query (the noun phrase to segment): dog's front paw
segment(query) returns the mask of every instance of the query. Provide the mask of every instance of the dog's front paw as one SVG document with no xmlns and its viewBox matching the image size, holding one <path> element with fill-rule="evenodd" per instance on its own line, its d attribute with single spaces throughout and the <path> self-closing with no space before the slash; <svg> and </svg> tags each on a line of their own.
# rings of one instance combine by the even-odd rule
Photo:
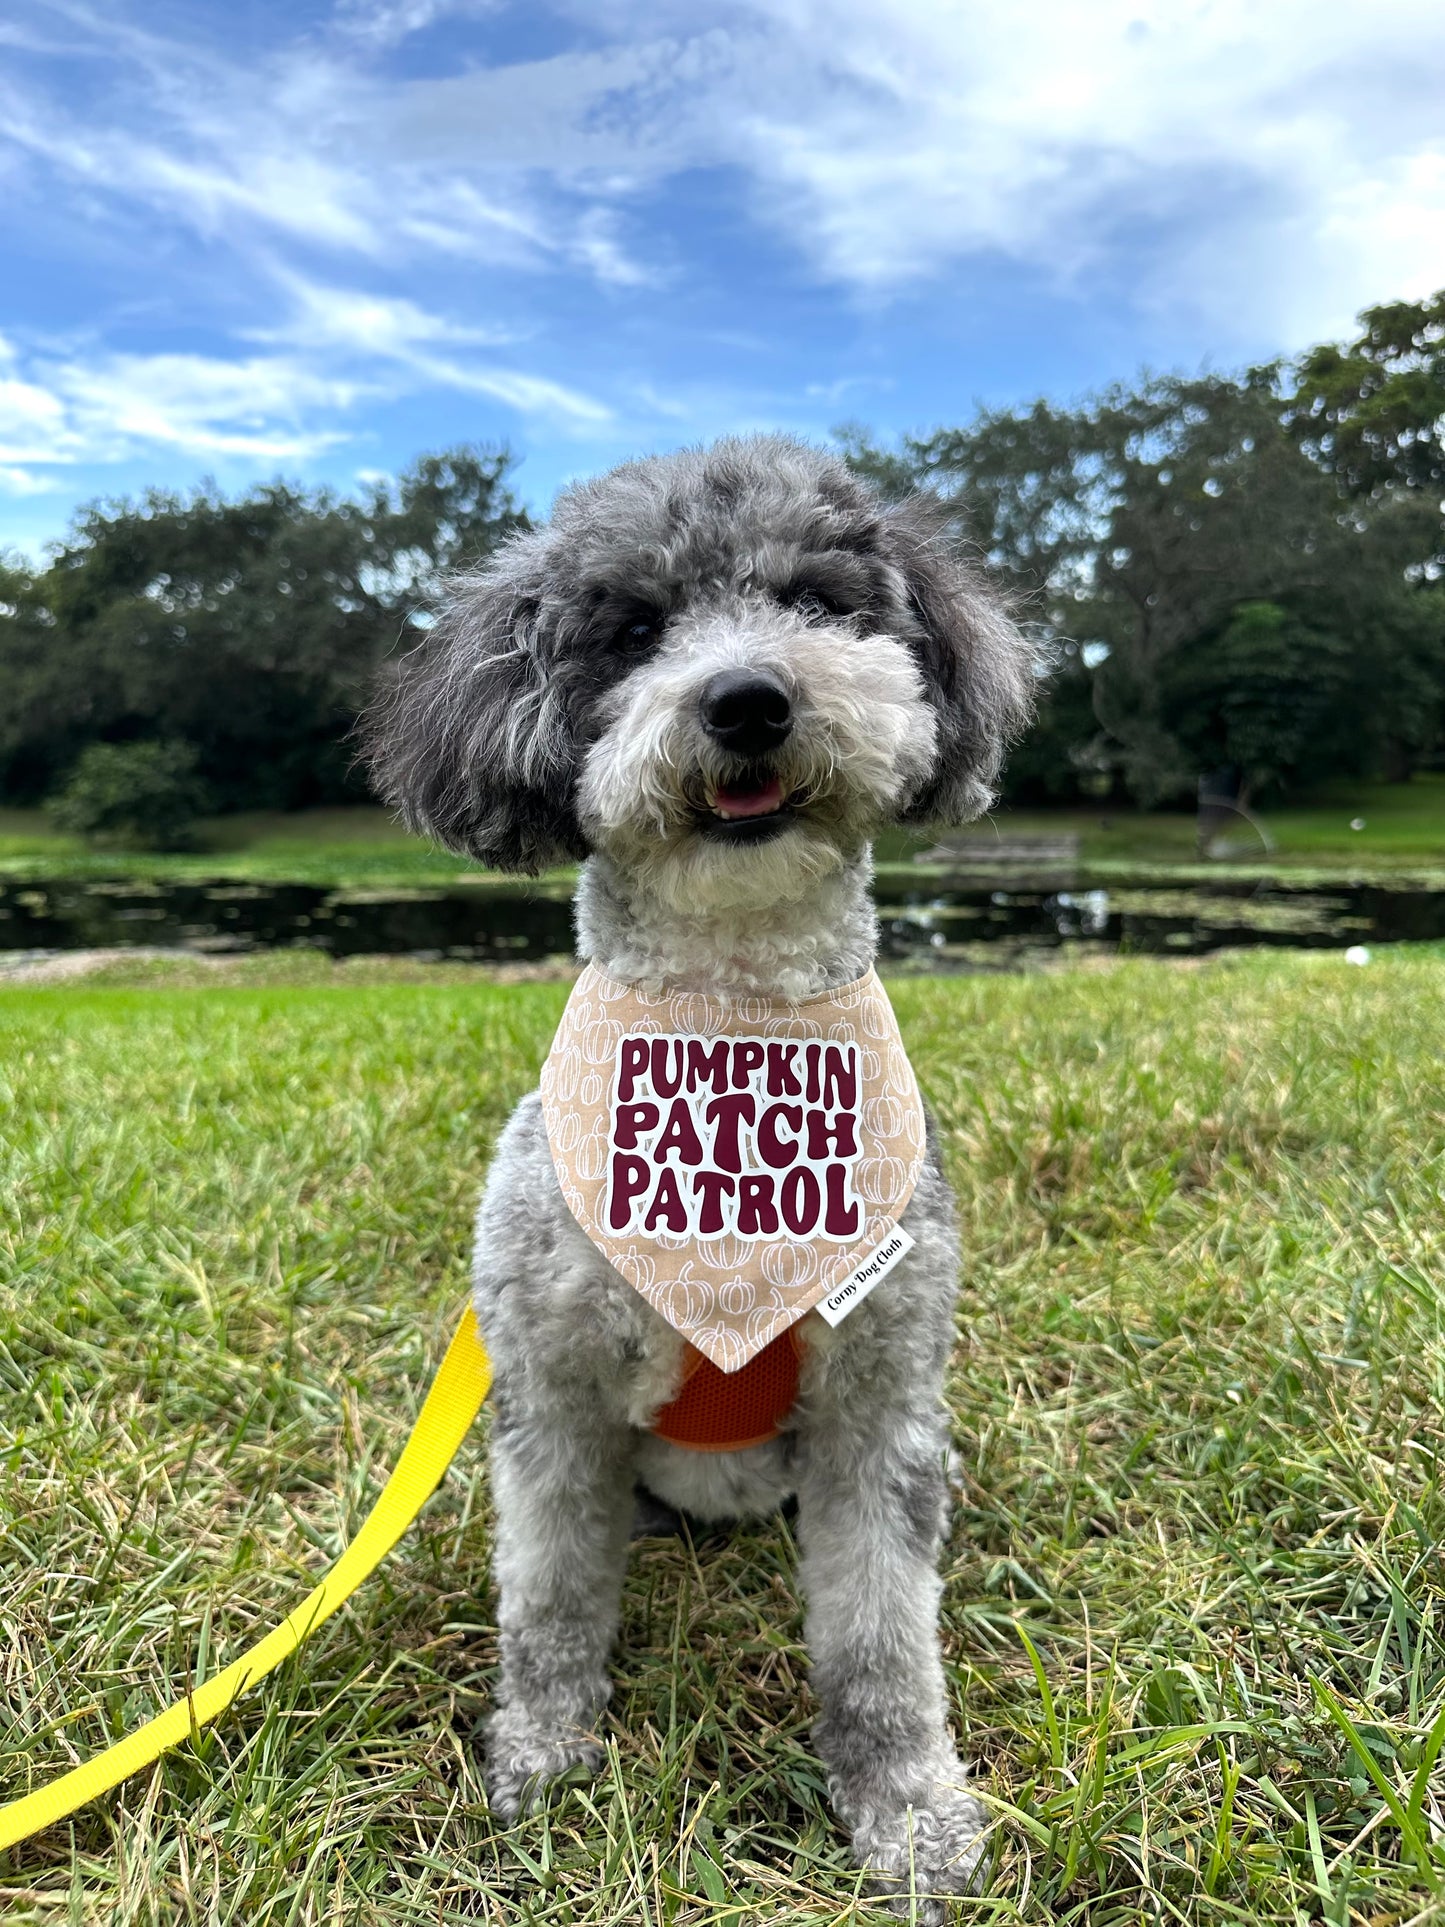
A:
<svg viewBox="0 0 1445 1927">
<path fill-rule="evenodd" d="M 897 1917 L 916 1920 L 923 1927 L 944 1927 L 947 1897 L 973 1893 L 979 1884 L 987 1813 L 977 1800 L 955 1788 L 939 1787 L 929 1805 L 905 1808 L 901 1813 L 860 1825 L 853 1834 L 854 1854 L 867 1873 L 867 1891 Z"/>
<path fill-rule="evenodd" d="M 491 1809 L 508 1824 L 537 1805 L 550 1785 L 565 1777 L 592 1779 L 600 1768 L 604 1748 L 593 1733 L 559 1732 L 541 1729 L 508 1707 L 498 1709 L 486 1723 L 484 1780 Z"/>
</svg>

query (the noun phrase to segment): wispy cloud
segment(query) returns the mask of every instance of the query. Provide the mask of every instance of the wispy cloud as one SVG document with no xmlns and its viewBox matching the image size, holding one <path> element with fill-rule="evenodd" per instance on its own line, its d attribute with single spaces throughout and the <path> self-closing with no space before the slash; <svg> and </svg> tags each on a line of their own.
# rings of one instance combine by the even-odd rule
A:
<svg viewBox="0 0 1445 1927">
<path fill-rule="evenodd" d="M 1025 17 L 999 0 L 948 10 L 924 0 L 894 0 L 885 12 L 860 0 L 795 0 L 756 9 L 772 58 L 758 64 L 752 105 L 718 133 L 750 168 L 766 215 L 794 235 L 825 274 L 881 292 L 968 256 L 1023 259 L 1067 281 L 1127 264 L 1143 297 L 1245 311 L 1322 332 L 1386 290 L 1419 292 L 1445 274 L 1439 181 L 1445 140 L 1436 111 L 1445 79 L 1445 13 L 1407 1 L 1362 11 L 1345 0 L 1280 0 L 1266 10 L 1235 0 L 1186 11 L 1158 0 L 1039 1 Z M 1393 215 L 1383 229 L 1373 214 L 1387 203 Z"/>
<path fill-rule="evenodd" d="M 16 466 L 0 465 L 0 493 L 20 497 L 46 494 L 54 491 L 59 485 L 57 479 L 52 475 Z"/>
<path fill-rule="evenodd" d="M 0 488 L 129 461 L 318 464 L 403 459 L 413 446 L 461 431 L 547 443 L 554 475 L 662 437 L 760 420 L 817 430 L 854 394 L 879 413 L 969 404 L 955 343 L 1003 285 L 1095 323 L 1122 362 L 1285 350 L 1346 328 L 1358 306 L 1445 283 L 1445 13 L 1425 0 L 1216 0 L 1185 10 L 1170 0 L 1039 0 L 1023 13 L 1007 0 L 655 0 L 339 0 L 264 34 L 265 9 L 144 8 L 134 0 L 12 0 L 0 32 L 0 222 L 42 270 L 65 252 L 65 298 L 38 300 L 13 276 L 3 316 L 15 346 L 0 358 Z M 1068 341 L 1042 341 L 1037 385 L 1072 376 Z M 917 315 L 933 329 L 935 361 L 918 375 Z"/>
<path fill-rule="evenodd" d="M 261 332 L 261 337 L 315 351 L 342 351 L 364 364 L 383 362 L 428 385 L 490 397 L 526 413 L 548 413 L 582 427 L 609 422 L 613 410 L 574 386 L 476 357 L 458 359 L 459 351 L 500 347 L 515 339 L 505 331 L 461 323 L 429 311 L 409 299 L 314 283 L 290 272 L 282 277 L 296 305 L 292 316 L 279 328 Z"/>
<path fill-rule="evenodd" d="M 370 47 L 388 48 L 430 27 L 440 20 L 459 16 L 481 16 L 499 11 L 502 0 L 340 0 L 336 16 L 336 25 L 341 32 Z"/>
<path fill-rule="evenodd" d="M 567 264 L 624 290 L 654 284 L 662 269 L 639 256 L 624 229 L 637 190 L 687 168 L 730 167 L 750 182 L 756 210 L 822 275 L 875 297 L 969 257 L 1025 260 L 1066 281 L 1129 259 L 1142 298 L 1330 308 L 1439 275 L 1439 177 L 1445 146 L 1434 105 L 1445 77 L 1445 13 L 1411 0 L 1361 10 L 1350 0 L 1224 0 L 1186 12 L 1164 0 L 1038 0 L 1025 21 L 1003 0 L 950 9 L 925 0 L 767 0 L 681 9 L 589 8 L 592 44 L 521 62 L 466 61 L 437 78 L 390 79 L 377 63 L 383 50 L 440 22 L 502 15 L 505 7 L 427 0 L 345 0 L 332 33 L 281 45 L 256 68 L 66 0 L 54 0 L 79 37 L 125 63 L 149 92 L 149 112 L 107 124 L 17 86 L 4 99 L 7 139 L 97 192 L 143 197 L 207 235 L 250 231 L 385 263 L 437 253 L 542 268 Z M 1261 273 L 1255 242 L 1266 231 L 1286 246 L 1273 274 Z M 1201 247 L 1214 273 L 1200 284 Z"/>
<path fill-rule="evenodd" d="M 358 382 L 326 376 L 288 357 L 254 357 L 232 360 L 198 355 L 97 353 L 89 358 L 22 357 L 7 344 L 5 378 L 0 381 L 0 463 L 28 468 L 120 459 L 145 448 L 179 451 L 200 457 L 237 456 L 268 462 L 302 459 L 339 440 L 338 430 L 318 422 L 351 409 L 364 391 Z"/>
</svg>

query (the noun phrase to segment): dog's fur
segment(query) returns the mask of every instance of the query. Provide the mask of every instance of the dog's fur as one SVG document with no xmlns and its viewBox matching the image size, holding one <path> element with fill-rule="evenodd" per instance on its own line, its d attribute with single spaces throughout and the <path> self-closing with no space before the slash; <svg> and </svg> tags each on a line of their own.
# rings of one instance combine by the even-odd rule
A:
<svg viewBox="0 0 1445 1927">
<path fill-rule="evenodd" d="M 411 825 L 492 866 L 525 870 L 585 857 L 576 906 L 580 954 L 626 982 L 798 999 L 859 977 L 875 956 L 869 839 L 889 823 L 966 821 L 987 806 L 1006 745 L 1027 717 L 1032 681 L 1026 645 L 982 581 L 953 556 L 923 502 L 885 508 L 832 454 L 769 436 L 632 463 L 562 494 L 550 525 L 512 539 L 479 571 L 458 581 L 426 642 L 402 661 L 370 712 L 367 743 L 379 784 Z M 765 1514 L 796 1493 L 820 1749 L 835 1806 L 877 1887 L 905 1912 L 910 1876 L 923 1895 L 965 1892 L 975 1874 L 982 1817 L 951 1740 L 936 1631 L 947 1431 L 942 1391 L 959 1269 L 952 1206 L 934 1147 L 903 1220 L 915 1247 L 836 1332 L 811 1315 L 798 1401 L 782 1439 L 738 1453 L 698 1454 L 661 1442 L 647 1427 L 679 1387 L 683 1341 L 601 1257 L 562 1202 L 535 1093 L 521 1103 L 501 1137 L 477 1218 L 475 1305 L 495 1366 L 492 1431 L 502 1667 L 488 1734 L 487 1788 L 497 1813 L 511 1820 L 550 1778 L 596 1764 L 635 1484 L 701 1518 Z M 701 726 L 698 693 L 710 676 L 740 667 L 781 677 L 794 705 L 788 740 L 744 768 Z M 795 807 L 775 833 L 736 843 L 708 832 L 708 786 L 751 780 L 776 772 Z M 936 1898 L 917 1917 L 942 1918 Z"/>
</svg>

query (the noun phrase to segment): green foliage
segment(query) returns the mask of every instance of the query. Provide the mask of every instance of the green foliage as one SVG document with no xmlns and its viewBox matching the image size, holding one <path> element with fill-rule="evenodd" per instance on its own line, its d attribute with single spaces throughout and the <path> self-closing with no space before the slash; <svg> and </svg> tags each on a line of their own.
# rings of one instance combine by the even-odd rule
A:
<svg viewBox="0 0 1445 1927">
<path fill-rule="evenodd" d="M 923 486 L 950 504 L 955 537 L 981 551 L 1058 663 L 1036 727 L 1007 772 L 1011 800 L 1037 803 L 1124 796 L 1148 808 L 1192 801 L 1201 775 L 1256 797 L 1340 777 L 1400 779 L 1445 761 L 1445 295 L 1366 310 L 1358 339 L 1238 374 L 1145 377 L 1067 406 L 1043 400 L 881 448 L 856 424 L 838 431 L 847 460 L 891 500 Z M 206 487 L 185 498 L 161 492 L 85 510 L 46 568 L 0 560 L 0 802 L 26 805 L 50 793 L 88 744 L 158 737 L 192 744 L 221 811 L 299 809 L 364 797 L 347 739 L 378 662 L 401 643 L 445 570 L 482 559 L 525 518 L 508 489 L 506 453 L 466 448 L 421 458 L 398 479 L 351 499 L 276 483 L 233 502 Z"/>
<path fill-rule="evenodd" d="M 1300 594 L 1286 603 L 1252 602 L 1238 605 L 1221 627 L 1170 659 L 1161 678 L 1164 714 L 1177 739 L 1201 771 L 1227 766 L 1241 775 L 1243 790 L 1275 796 L 1320 784 L 1342 774 L 1360 776 L 1376 771 L 1397 780 L 1407 777 L 1439 739 L 1445 659 L 1445 596 L 1438 592 L 1388 586 L 1373 597 Z"/>
<path fill-rule="evenodd" d="M 1439 492 L 1445 488 L 1445 295 L 1445 290 L 1416 303 L 1394 302 L 1368 309 L 1360 317 L 1362 334 L 1350 345 L 1323 344 L 1301 359 L 1286 418 L 1301 444 L 1354 495 L 1372 497 L 1402 489 Z"/>
<path fill-rule="evenodd" d="M 188 741 L 198 753 L 219 808 L 293 808 L 365 796 L 352 768 L 347 736 L 376 664 L 406 636 L 409 619 L 448 568 L 477 561 L 524 519 L 504 483 L 510 460 L 504 453 L 460 449 L 419 460 L 393 484 L 376 484 L 359 501 L 276 483 L 233 501 L 206 487 L 185 498 L 153 490 L 140 503 L 110 503 L 84 511 L 47 569 L 35 574 L 14 567 L 0 583 L 0 795 L 15 803 L 43 797 L 89 742 L 155 735 Z"/>
<path fill-rule="evenodd" d="M 1327 623 L 1311 623 L 1276 602 L 1240 603 L 1217 632 L 1175 659 L 1165 684 L 1164 707 L 1176 737 L 1199 770 L 1228 767 L 1249 772 L 1250 788 L 1286 787 L 1337 768 L 1349 759 L 1347 703 L 1351 685 L 1352 650 L 1349 638 Z"/>
<path fill-rule="evenodd" d="M 1359 971 L 1333 957 L 1263 953 L 1189 970 L 1135 963 L 1100 972 L 895 982 L 892 991 L 958 1196 L 966 1259 L 949 1396 L 963 1477 L 943 1568 L 942 1620 L 953 1711 L 995 1822 L 985 1895 L 956 1909 L 960 1923 L 1268 1927 L 1435 1919 L 1444 1864 L 1438 1763 L 1445 1703 L 1445 1233 L 1438 1035 L 1445 959 L 1391 952 Z M 202 1650 L 219 1667 L 292 1607 L 353 1531 L 398 1452 L 465 1293 L 473 1198 L 498 1131 L 546 1051 L 566 985 L 495 986 L 474 970 L 264 956 L 224 966 L 226 988 L 12 990 L 0 1005 L 0 1514 L 6 1539 L 0 1601 L 0 1800 L 89 1754 L 184 1690 Z M 201 1740 L 4 1859 L 5 1926 L 489 1922 L 581 1927 L 868 1922 L 817 1764 L 792 1529 L 784 1519 L 631 1549 L 602 1780 L 503 1830 L 488 1815 L 474 1740 L 498 1665 L 483 1420 L 412 1530 L 350 1605 Z"/>
<path fill-rule="evenodd" d="M 1017 800 L 1065 799 L 1115 783 L 1144 806 L 1193 798 L 1199 778 L 1226 763 L 1240 792 L 1268 791 L 1342 775 L 1403 777 L 1445 752 L 1445 593 L 1438 581 L 1442 542 L 1440 422 L 1445 413 L 1445 294 L 1428 303 L 1371 310 L 1353 349 L 1314 349 L 1297 368 L 1269 365 L 1240 374 L 1149 378 L 1062 409 L 1044 400 L 1020 410 L 983 410 L 972 423 L 879 450 L 856 428 L 842 432 L 849 462 L 896 496 L 908 477 L 952 503 L 960 535 L 978 546 L 1056 647 L 1060 672 L 1007 779 Z"/>
<path fill-rule="evenodd" d="M 122 744 L 94 743 L 85 749 L 65 782 L 49 803 L 49 814 L 59 830 L 92 843 L 141 850 L 179 850 L 188 846 L 196 817 L 207 807 L 207 790 L 196 774 L 197 752 L 185 741 L 139 741 Z"/>
</svg>

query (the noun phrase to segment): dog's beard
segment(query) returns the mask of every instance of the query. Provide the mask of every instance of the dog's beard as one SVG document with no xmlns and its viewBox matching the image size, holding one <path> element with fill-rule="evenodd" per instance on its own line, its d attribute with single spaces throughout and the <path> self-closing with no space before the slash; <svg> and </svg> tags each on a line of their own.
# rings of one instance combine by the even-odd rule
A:
<svg viewBox="0 0 1445 1927">
<path fill-rule="evenodd" d="M 871 814 L 852 808 L 825 761 L 790 743 L 789 753 L 747 763 L 710 754 L 704 742 L 652 756 L 622 729 L 597 745 L 584 776 L 581 796 L 590 841 L 673 912 L 687 916 L 796 900 L 855 857 L 869 838 Z M 775 788 L 777 808 L 755 808 Z"/>
</svg>

